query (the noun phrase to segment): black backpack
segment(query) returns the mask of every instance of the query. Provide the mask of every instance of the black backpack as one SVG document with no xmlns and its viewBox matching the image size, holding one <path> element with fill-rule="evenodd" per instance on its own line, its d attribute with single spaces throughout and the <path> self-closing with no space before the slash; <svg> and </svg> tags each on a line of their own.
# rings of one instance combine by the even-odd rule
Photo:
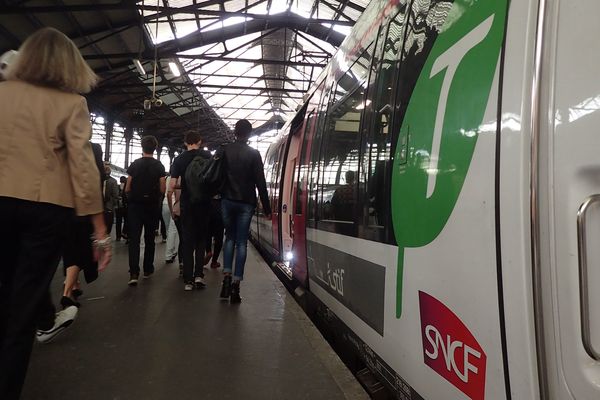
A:
<svg viewBox="0 0 600 400">
<path fill-rule="evenodd" d="M 199 153 L 192 160 L 186 169 L 185 174 L 185 189 L 192 204 L 207 202 L 212 198 L 214 189 L 206 182 L 205 176 L 211 165 L 212 158 L 208 158 Z"/>
</svg>

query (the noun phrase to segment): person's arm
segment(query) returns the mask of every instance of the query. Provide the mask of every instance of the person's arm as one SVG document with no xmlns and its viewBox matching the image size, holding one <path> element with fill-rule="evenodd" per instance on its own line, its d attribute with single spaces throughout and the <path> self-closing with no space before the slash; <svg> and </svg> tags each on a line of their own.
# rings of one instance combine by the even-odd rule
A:
<svg viewBox="0 0 600 400">
<path fill-rule="evenodd" d="M 259 153 L 256 153 L 257 156 L 254 163 L 254 176 L 259 195 L 265 216 L 270 219 L 272 213 L 265 180 L 263 163 Z"/>
<path fill-rule="evenodd" d="M 64 133 L 67 150 L 67 160 L 69 168 L 71 185 L 73 190 L 74 206 L 77 215 L 82 216 L 103 213 L 103 205 L 100 181 L 100 177 L 90 142 L 91 134 L 91 124 L 86 102 L 84 98 L 81 98 L 79 103 L 75 106 L 66 124 Z M 107 232 L 101 232 L 105 235 Z"/>
<path fill-rule="evenodd" d="M 177 185 L 177 181 L 178 179 L 172 176 L 171 176 L 169 180 L 169 183 L 167 193 L 167 200 L 169 210 L 172 217 L 174 216 L 173 207 L 173 195 Z"/>
<path fill-rule="evenodd" d="M 94 252 L 94 258 L 98 263 L 98 270 L 101 271 L 107 267 L 112 258 L 112 253 L 111 238 L 106 233 L 105 219 L 104 214 L 95 214 L 91 216 L 91 221 L 94 228 L 93 248 Z M 104 232 L 102 237 L 98 232 Z"/>
<path fill-rule="evenodd" d="M 65 126 L 65 140 L 67 148 L 67 160 L 69 167 L 71 184 L 73 188 L 75 208 L 77 215 L 84 216 L 89 215 L 93 224 L 94 236 L 94 251 L 95 257 L 99 263 L 99 268 L 104 269 L 111 260 L 111 251 L 110 236 L 108 236 L 104 218 L 102 194 L 100 183 L 100 174 L 96 164 L 90 141 L 92 131 L 89 113 L 85 99 L 81 98 Z"/>
<path fill-rule="evenodd" d="M 175 191 L 178 187 L 178 184 L 180 175 L 179 168 L 179 156 L 173 162 L 171 166 L 170 172 L 170 176 L 169 185 L 167 193 L 169 211 L 173 219 L 175 219 L 174 208 L 174 202 L 173 200 Z"/>
<path fill-rule="evenodd" d="M 125 189 L 126 194 L 130 193 L 131 191 L 132 176 L 128 176 Z"/>
<path fill-rule="evenodd" d="M 164 195 L 166 191 L 166 179 L 164 176 L 160 178 L 160 193 Z"/>
<path fill-rule="evenodd" d="M 161 197 L 165 195 L 166 191 L 166 172 L 165 168 L 162 163 L 158 162 L 159 170 L 159 177 L 160 175 L 159 182 L 159 189 L 162 196 Z"/>
</svg>

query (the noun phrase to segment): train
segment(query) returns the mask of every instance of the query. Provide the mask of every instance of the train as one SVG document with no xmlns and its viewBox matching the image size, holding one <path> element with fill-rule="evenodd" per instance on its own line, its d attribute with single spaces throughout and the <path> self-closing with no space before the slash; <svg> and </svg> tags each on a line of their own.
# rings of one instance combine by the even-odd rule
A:
<svg viewBox="0 0 600 400">
<path fill-rule="evenodd" d="M 600 291 L 593 290 L 599 279 L 600 199 L 599 114 L 600 1 L 509 0 L 373 0 L 305 97 L 303 105 L 269 149 L 263 162 L 273 210 L 270 220 L 258 208 L 251 227 L 252 240 L 331 343 L 343 350 L 345 363 L 372 375 L 390 396 L 400 399 L 600 399 Z"/>
</svg>

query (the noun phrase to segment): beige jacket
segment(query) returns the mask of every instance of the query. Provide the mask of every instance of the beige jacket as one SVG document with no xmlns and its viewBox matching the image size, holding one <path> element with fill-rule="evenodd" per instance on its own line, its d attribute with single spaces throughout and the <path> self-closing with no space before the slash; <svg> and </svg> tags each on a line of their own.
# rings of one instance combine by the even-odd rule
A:
<svg viewBox="0 0 600 400">
<path fill-rule="evenodd" d="M 102 212 L 103 208 L 99 174 L 90 143 L 91 133 L 91 125 L 86 100 L 81 96 L 17 81 L 0 82 L 0 196 L 54 204 L 75 209 L 78 215 L 88 215 Z"/>
</svg>

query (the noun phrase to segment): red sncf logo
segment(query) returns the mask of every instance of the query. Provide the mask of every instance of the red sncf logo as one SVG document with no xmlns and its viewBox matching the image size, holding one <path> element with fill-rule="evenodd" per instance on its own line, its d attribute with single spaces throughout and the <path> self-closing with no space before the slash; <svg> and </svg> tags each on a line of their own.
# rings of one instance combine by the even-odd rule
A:
<svg viewBox="0 0 600 400">
<path fill-rule="evenodd" d="M 442 303 L 425 292 L 419 291 L 421 325 L 424 361 L 427 365 L 473 400 L 483 400 L 485 392 L 486 357 L 485 353 L 473 335 L 456 315 Z"/>
</svg>

